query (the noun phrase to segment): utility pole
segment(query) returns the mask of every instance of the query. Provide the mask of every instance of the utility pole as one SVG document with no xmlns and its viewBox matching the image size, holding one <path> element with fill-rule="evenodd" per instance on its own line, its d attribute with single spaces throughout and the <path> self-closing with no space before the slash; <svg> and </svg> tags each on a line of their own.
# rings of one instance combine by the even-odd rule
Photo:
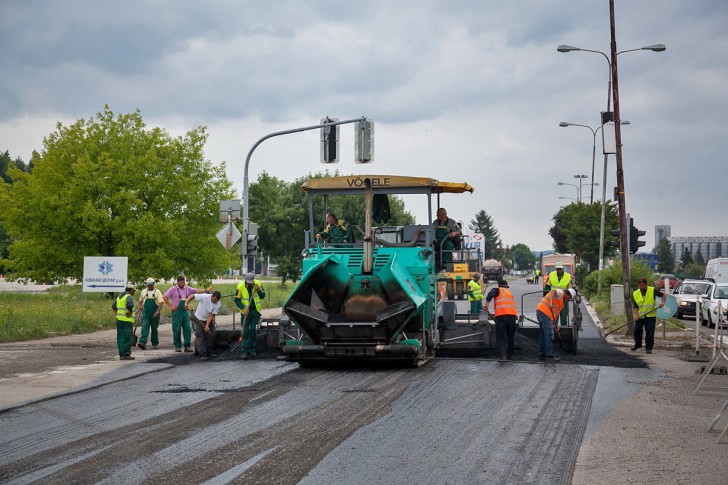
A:
<svg viewBox="0 0 728 485">
<path fill-rule="evenodd" d="M 611 68 L 612 92 L 614 103 L 614 116 L 616 151 L 617 183 L 617 193 L 620 228 L 620 248 L 628 248 L 628 230 L 626 208 L 626 201 L 624 189 L 624 175 L 622 159 L 621 126 L 618 81 L 617 52 L 615 19 L 614 10 L 614 0 L 610 0 L 611 59 Z M 634 323 L 632 311 L 630 280 L 630 262 L 629 251 L 622 251 L 622 275 L 624 298 L 625 314 L 627 325 L 627 335 L 634 335 Z"/>
</svg>

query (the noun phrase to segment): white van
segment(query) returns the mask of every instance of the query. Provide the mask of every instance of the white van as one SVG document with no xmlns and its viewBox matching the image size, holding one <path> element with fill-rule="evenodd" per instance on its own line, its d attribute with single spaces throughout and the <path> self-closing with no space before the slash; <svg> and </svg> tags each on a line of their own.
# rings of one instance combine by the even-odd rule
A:
<svg viewBox="0 0 728 485">
<path fill-rule="evenodd" d="M 705 278 L 709 278 L 713 279 L 717 283 L 728 283 L 728 258 L 714 258 L 707 262 L 705 274 Z"/>
</svg>

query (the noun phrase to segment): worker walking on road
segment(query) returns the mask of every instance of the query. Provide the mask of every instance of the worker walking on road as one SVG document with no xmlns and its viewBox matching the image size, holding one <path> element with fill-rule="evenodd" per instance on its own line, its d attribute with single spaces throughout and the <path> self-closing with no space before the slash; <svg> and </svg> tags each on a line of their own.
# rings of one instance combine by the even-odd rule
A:
<svg viewBox="0 0 728 485">
<path fill-rule="evenodd" d="M 564 271 L 564 265 L 561 261 L 554 264 L 555 270 L 549 274 L 547 279 L 545 282 L 545 290 L 551 290 L 556 289 L 567 290 L 572 287 L 572 275 Z M 569 326 L 569 310 L 568 305 L 565 304 L 560 314 L 560 326 Z"/>
<path fill-rule="evenodd" d="M 553 346 L 554 330 L 558 331 L 556 322 L 565 304 L 576 296 L 575 290 L 571 289 L 566 290 L 556 289 L 548 292 L 537 306 L 537 318 L 540 330 L 539 337 L 540 359 L 554 359 Z"/>
<path fill-rule="evenodd" d="M 535 269 L 534 272 L 534 284 L 536 284 L 538 283 L 541 272 L 539 269 Z"/>
<path fill-rule="evenodd" d="M 141 292 L 139 300 L 139 310 L 142 314 L 141 321 L 141 336 L 138 345 L 140 349 L 145 350 L 147 341 L 151 330 L 151 341 L 152 347 L 156 349 L 159 345 L 158 330 L 160 319 L 160 314 L 164 301 L 161 291 L 155 288 L 155 280 L 149 277 L 146 281 L 147 287 Z"/>
<path fill-rule="evenodd" d="M 216 324 L 215 326 L 215 317 L 219 312 L 221 308 L 220 300 L 221 294 L 218 290 L 210 294 L 195 294 L 188 296 L 185 302 L 185 309 L 189 311 L 189 304 L 194 298 L 198 303 L 197 307 L 190 318 L 194 326 L 193 330 L 195 337 L 195 352 L 201 361 L 205 361 L 211 358 L 217 357 L 214 351 Z"/>
<path fill-rule="evenodd" d="M 494 301 L 495 320 L 496 332 L 496 345 L 498 356 L 502 359 L 512 360 L 514 353 L 515 336 L 517 324 L 517 310 L 514 296 L 509 290 L 509 286 L 506 280 L 499 280 L 497 288 L 493 288 L 487 295 L 484 310 L 488 313 L 490 301 Z"/>
<path fill-rule="evenodd" d="M 666 299 L 666 294 L 662 291 L 651 286 L 648 286 L 647 278 L 639 278 L 638 282 L 639 288 L 633 292 L 633 316 L 635 321 L 634 334 L 634 344 L 631 350 L 634 351 L 642 347 L 642 334 L 644 328 L 645 334 L 645 341 L 646 353 L 651 354 L 653 350 L 657 308 L 661 308 L 665 305 Z M 660 305 L 655 303 L 655 295 L 662 298 Z"/>
<path fill-rule="evenodd" d="M 467 294 L 470 305 L 470 314 L 478 315 L 483 310 L 483 295 L 480 283 L 482 275 L 479 273 L 475 273 L 472 278 L 468 283 L 467 288 Z"/>
<path fill-rule="evenodd" d="M 262 307 L 260 301 L 266 297 L 260 281 L 256 279 L 253 272 L 249 272 L 246 276 L 244 281 L 238 285 L 234 303 L 240 309 L 242 316 L 242 344 L 241 359 L 245 360 L 256 357 L 257 331 L 257 326 L 260 320 Z"/>
<path fill-rule="evenodd" d="M 184 344 L 184 352 L 192 352 L 191 348 L 191 336 L 190 317 L 188 311 L 184 310 L 185 301 L 190 295 L 204 293 L 205 290 L 192 288 L 186 285 L 185 277 L 180 275 L 177 279 L 177 285 L 171 287 L 163 296 L 164 301 L 169 307 L 172 312 L 172 323 L 173 343 L 175 348 L 175 352 L 181 352 Z"/>
<path fill-rule="evenodd" d="M 135 288 L 127 286 L 124 293 L 118 297 L 112 305 L 112 309 L 116 316 L 117 338 L 117 345 L 120 357 L 120 360 L 134 360 L 135 358 L 131 356 L 132 339 L 133 331 L 133 324 L 135 320 L 135 304 L 133 296 L 135 292 Z"/>
</svg>

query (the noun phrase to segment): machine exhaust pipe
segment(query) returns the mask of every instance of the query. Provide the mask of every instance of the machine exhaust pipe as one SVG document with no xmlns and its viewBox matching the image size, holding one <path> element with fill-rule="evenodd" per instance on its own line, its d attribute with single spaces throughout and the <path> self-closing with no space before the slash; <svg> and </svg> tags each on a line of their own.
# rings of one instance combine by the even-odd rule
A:
<svg viewBox="0 0 728 485">
<path fill-rule="evenodd" d="M 372 227 L 373 194 L 371 178 L 365 178 L 364 182 L 366 187 L 365 202 L 365 232 L 363 246 L 363 274 L 372 274 L 373 266 L 373 250 Z"/>
</svg>

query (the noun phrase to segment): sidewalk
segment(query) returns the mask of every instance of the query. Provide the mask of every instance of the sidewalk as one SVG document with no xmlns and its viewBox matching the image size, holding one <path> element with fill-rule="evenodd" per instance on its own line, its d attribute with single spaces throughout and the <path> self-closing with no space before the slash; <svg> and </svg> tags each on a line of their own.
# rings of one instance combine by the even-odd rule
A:
<svg viewBox="0 0 728 485">
<path fill-rule="evenodd" d="M 0 412 L 31 402 L 38 402 L 61 395 L 77 392 L 167 368 L 172 364 L 148 362 L 162 358 L 175 356 L 171 325 L 167 323 L 159 326 L 160 347 L 153 350 L 148 341 L 147 350 L 132 349 L 133 361 L 119 361 L 116 345 L 116 330 L 104 330 L 88 334 L 72 335 L 22 342 L 0 343 L 0 365 L 3 371 L 0 378 Z M 219 330 L 240 329 L 240 314 L 218 316 L 216 320 Z M 278 318 L 281 312 L 280 308 L 262 310 L 263 318 Z M 193 354 L 175 354 L 181 358 L 187 356 L 193 360 Z M 137 336 L 141 333 L 138 327 Z"/>
</svg>

